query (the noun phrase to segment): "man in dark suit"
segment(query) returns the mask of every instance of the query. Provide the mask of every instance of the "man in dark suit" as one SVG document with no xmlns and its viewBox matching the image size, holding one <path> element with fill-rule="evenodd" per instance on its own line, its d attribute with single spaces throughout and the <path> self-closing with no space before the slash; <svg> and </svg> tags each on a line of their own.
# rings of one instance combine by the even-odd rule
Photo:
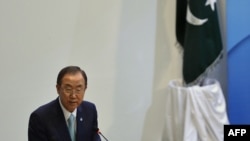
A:
<svg viewBox="0 0 250 141">
<path fill-rule="evenodd" d="M 28 140 L 31 141 L 100 141 L 100 137 L 98 134 L 98 130 L 97 111 L 95 105 L 92 103 L 87 101 L 83 101 L 84 96 L 87 85 L 87 77 L 85 72 L 80 68 L 76 66 L 69 66 L 62 69 L 59 73 L 57 79 L 57 83 L 56 88 L 59 96 L 54 100 L 40 107 L 31 113 L 29 121 L 28 134 Z M 69 119 L 72 119 L 72 122 L 69 122 Z"/>
</svg>

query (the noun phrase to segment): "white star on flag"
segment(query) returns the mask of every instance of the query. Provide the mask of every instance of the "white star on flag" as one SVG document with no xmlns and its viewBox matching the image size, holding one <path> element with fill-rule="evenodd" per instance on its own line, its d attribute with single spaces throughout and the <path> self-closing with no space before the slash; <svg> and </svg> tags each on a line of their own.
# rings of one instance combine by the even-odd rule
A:
<svg viewBox="0 0 250 141">
<path fill-rule="evenodd" d="M 215 10 L 215 6 L 216 0 L 207 0 L 205 5 L 208 6 L 209 4 L 213 12 Z"/>
</svg>

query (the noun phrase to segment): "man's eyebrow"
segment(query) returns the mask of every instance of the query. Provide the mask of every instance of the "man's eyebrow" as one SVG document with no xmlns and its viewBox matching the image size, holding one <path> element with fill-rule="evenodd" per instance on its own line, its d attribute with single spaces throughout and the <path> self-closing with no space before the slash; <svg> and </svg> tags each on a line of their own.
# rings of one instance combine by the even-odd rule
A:
<svg viewBox="0 0 250 141">
<path fill-rule="evenodd" d="M 79 88 L 84 86 L 80 84 L 81 85 L 78 85 L 75 87 Z"/>
<path fill-rule="evenodd" d="M 64 84 L 65 87 L 69 87 L 73 88 L 73 86 L 69 84 Z M 85 85 L 80 84 L 76 86 L 76 88 L 80 88 L 84 86 Z"/>
</svg>

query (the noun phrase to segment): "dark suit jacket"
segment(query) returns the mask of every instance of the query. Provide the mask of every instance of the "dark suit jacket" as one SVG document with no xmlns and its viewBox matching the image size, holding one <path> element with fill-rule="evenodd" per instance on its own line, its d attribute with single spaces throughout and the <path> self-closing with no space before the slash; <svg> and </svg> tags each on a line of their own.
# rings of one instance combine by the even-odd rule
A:
<svg viewBox="0 0 250 141">
<path fill-rule="evenodd" d="M 64 116 L 63 112 L 60 106 L 59 99 L 57 98 L 49 103 L 42 106 L 37 109 L 33 112 L 31 113 L 29 121 L 28 134 L 28 140 L 31 141 L 71 141 L 70 136 Z M 94 104 L 86 101 L 83 101 L 81 105 L 77 108 L 77 116 L 76 118 L 77 122 L 77 126 L 76 141 L 100 141 L 100 137 L 97 132 L 98 127 L 97 116 L 97 112 L 96 108 Z"/>
</svg>

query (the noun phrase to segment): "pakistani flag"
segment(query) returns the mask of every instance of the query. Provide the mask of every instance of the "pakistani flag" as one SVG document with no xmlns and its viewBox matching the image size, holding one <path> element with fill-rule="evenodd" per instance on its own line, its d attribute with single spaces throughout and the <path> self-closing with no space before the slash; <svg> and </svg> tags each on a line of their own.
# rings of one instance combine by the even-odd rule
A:
<svg viewBox="0 0 250 141">
<path fill-rule="evenodd" d="M 176 27 L 176 35 L 178 43 L 183 47 L 183 76 L 184 82 L 188 85 L 199 84 L 206 75 L 206 74 L 218 61 L 222 56 L 222 44 L 220 30 L 218 20 L 216 4 L 216 0 L 177 0 Z"/>
</svg>

